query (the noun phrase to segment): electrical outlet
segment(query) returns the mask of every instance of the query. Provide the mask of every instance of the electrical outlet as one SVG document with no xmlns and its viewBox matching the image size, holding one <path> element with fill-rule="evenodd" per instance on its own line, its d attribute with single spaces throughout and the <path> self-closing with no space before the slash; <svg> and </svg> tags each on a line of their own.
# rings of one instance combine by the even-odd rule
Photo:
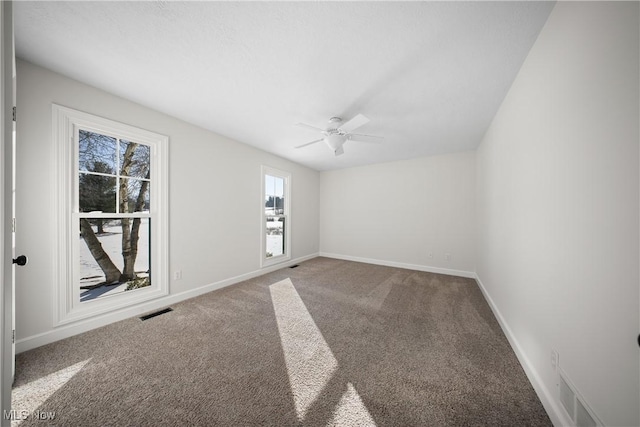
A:
<svg viewBox="0 0 640 427">
<path fill-rule="evenodd" d="M 451 254 L 449 253 L 445 253 L 445 259 L 447 262 L 451 261 Z"/>
<path fill-rule="evenodd" d="M 428 258 L 431 259 L 433 259 L 433 253 L 431 252 L 428 253 Z"/>
<path fill-rule="evenodd" d="M 552 348 L 550 358 L 551 364 L 555 371 L 557 369 L 559 365 L 559 355 L 557 351 L 553 349 Z"/>
<path fill-rule="evenodd" d="M 174 273 L 174 280 L 178 280 L 182 279 L 182 271 L 180 270 L 176 270 Z"/>
</svg>

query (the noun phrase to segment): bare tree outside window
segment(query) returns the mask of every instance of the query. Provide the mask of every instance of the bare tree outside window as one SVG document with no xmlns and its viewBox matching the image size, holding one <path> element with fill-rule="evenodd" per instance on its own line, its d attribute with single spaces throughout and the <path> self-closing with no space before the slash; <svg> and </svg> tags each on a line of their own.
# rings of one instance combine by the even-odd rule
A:
<svg viewBox="0 0 640 427">
<path fill-rule="evenodd" d="M 78 152 L 80 224 L 80 236 L 88 251 L 81 252 L 80 266 L 81 274 L 81 288 L 86 290 L 81 295 L 81 300 L 86 301 L 107 294 L 113 294 L 115 289 L 126 291 L 151 285 L 150 269 L 149 238 L 150 218 L 134 214 L 150 212 L 150 181 L 151 163 L 149 146 L 80 129 Z M 144 260 L 139 257 L 139 249 L 143 250 Z M 81 254 L 89 252 L 91 259 Z M 116 214 L 111 217 L 103 214 Z"/>
</svg>

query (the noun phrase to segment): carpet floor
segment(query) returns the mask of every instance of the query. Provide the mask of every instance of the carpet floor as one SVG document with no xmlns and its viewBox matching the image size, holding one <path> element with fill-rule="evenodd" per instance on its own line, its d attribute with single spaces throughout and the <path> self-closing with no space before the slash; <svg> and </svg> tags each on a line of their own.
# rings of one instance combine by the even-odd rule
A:
<svg viewBox="0 0 640 427">
<path fill-rule="evenodd" d="M 262 425 L 285 426 L 551 426 L 550 421 L 502 331 L 474 280 L 463 278 L 318 257 L 293 268 L 285 268 L 172 306 L 173 311 L 144 321 L 132 318 L 17 355 L 12 409 L 29 416 L 16 425 L 103 426 L 245 426 Z"/>
</svg>

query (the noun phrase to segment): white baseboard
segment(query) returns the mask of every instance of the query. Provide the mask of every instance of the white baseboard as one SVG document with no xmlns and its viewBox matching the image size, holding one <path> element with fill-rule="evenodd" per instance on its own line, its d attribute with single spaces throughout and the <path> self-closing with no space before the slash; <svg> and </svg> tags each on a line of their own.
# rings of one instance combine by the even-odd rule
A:
<svg viewBox="0 0 640 427">
<path fill-rule="evenodd" d="M 475 272 L 442 268 L 423 265 L 419 265 L 399 262 L 374 259 L 337 254 L 320 252 L 319 256 L 330 258 L 352 261 L 385 266 L 394 267 L 412 270 L 428 272 L 449 275 L 468 278 L 476 278 Z"/>
<path fill-rule="evenodd" d="M 558 399 L 555 398 L 555 394 L 550 391 L 543 382 L 534 366 L 531 363 L 508 324 L 486 289 L 479 276 L 475 273 L 475 278 L 484 297 L 499 323 L 527 376 L 551 420 L 554 426 L 558 427 L 574 425 L 564 410 L 560 407 Z"/>
<path fill-rule="evenodd" d="M 16 354 L 38 347 L 122 320 L 146 313 L 222 288 L 284 268 L 316 257 L 320 254 L 316 253 L 287 261 L 280 264 L 264 268 L 179 293 L 173 294 L 150 301 L 85 320 L 81 320 L 72 324 L 61 326 L 49 331 L 17 340 L 16 345 Z"/>
</svg>

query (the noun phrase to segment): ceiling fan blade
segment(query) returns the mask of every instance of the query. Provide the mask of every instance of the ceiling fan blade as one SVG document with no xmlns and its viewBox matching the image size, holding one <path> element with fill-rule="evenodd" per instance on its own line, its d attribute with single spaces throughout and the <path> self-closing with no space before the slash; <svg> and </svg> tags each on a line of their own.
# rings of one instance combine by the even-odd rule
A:
<svg viewBox="0 0 640 427">
<path fill-rule="evenodd" d="M 353 141 L 371 143 L 382 143 L 383 138 L 385 137 L 371 135 L 359 134 L 349 134 L 349 140 Z"/>
<path fill-rule="evenodd" d="M 358 114 L 350 120 L 343 124 L 340 128 L 341 129 L 346 132 L 349 133 L 357 128 L 369 122 L 369 119 L 363 115 L 362 114 Z"/>
<path fill-rule="evenodd" d="M 323 141 L 323 139 L 319 139 L 294 147 L 295 148 L 297 149 L 305 147 L 319 142 Z"/>
<path fill-rule="evenodd" d="M 303 123 L 298 123 L 294 125 L 296 126 L 309 129 L 311 130 L 323 132 L 325 130 L 320 128 L 319 128 Z"/>
<path fill-rule="evenodd" d="M 344 150 L 342 145 L 341 144 L 334 152 L 334 153 L 336 157 L 340 155 L 344 154 Z"/>
<path fill-rule="evenodd" d="M 354 138 L 350 140 L 352 141 L 361 143 L 372 144 L 382 144 L 382 141 L 372 140 L 368 140 L 356 138 Z"/>
</svg>

